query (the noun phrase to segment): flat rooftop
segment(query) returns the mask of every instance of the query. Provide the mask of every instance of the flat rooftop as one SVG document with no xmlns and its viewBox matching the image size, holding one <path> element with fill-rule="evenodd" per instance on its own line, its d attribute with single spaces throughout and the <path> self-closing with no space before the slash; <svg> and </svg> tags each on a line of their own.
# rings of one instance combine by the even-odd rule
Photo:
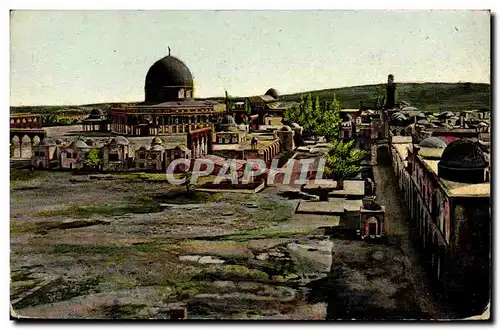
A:
<svg viewBox="0 0 500 330">
<path fill-rule="evenodd" d="M 396 151 L 400 158 L 404 161 L 405 161 L 408 155 L 408 151 L 409 147 L 411 149 L 413 148 L 412 143 L 400 143 L 398 144 L 392 144 L 392 146 Z"/>
<path fill-rule="evenodd" d="M 342 215 L 346 211 L 360 211 L 362 204 L 362 200 L 351 200 L 343 198 L 333 198 L 328 201 L 300 201 L 296 210 L 296 213 L 307 214 L 330 215 Z"/>
<path fill-rule="evenodd" d="M 358 180 L 344 180 L 344 184 L 343 189 L 339 190 L 334 190 L 329 192 L 328 196 L 333 197 L 338 197 L 351 196 L 355 197 L 364 196 L 365 192 L 365 188 L 364 181 Z M 319 187 L 323 187 L 333 189 L 337 188 L 337 182 L 333 180 L 328 180 L 329 182 L 325 184 L 316 184 L 312 182 L 307 184 L 302 188 L 307 189 L 314 189 Z"/>
</svg>

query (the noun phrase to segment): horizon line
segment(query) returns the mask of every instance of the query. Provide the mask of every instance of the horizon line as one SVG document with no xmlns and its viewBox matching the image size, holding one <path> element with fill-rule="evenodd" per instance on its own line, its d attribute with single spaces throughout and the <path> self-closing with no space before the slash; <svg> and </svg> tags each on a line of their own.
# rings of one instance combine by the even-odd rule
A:
<svg viewBox="0 0 500 330">
<path fill-rule="evenodd" d="M 69 104 L 41 104 L 19 105 L 9 105 L 10 108 L 17 107 L 46 107 L 69 106 L 73 107 L 80 106 L 86 106 L 102 104 L 130 103 L 144 102 L 142 100 L 138 101 L 105 101 L 89 103 Z M 285 94 L 279 96 L 284 97 L 297 94 L 302 94 L 319 92 L 327 90 L 342 89 L 346 88 L 361 87 L 371 86 L 386 85 L 386 83 L 371 83 L 373 84 L 354 85 L 319 89 L 304 91 L 292 92 Z M 396 86 L 398 84 L 464 84 L 468 83 L 473 84 L 480 84 L 487 85 L 491 86 L 491 78 L 489 83 L 484 82 L 462 81 L 454 82 L 436 81 L 438 82 L 430 81 L 411 81 L 395 82 Z M 194 99 L 202 99 L 225 98 L 224 92 L 219 96 L 195 97 Z M 229 97 L 234 98 L 244 98 L 254 96 L 262 95 L 264 94 L 241 96 L 235 96 L 231 95 L 228 90 Z"/>
</svg>

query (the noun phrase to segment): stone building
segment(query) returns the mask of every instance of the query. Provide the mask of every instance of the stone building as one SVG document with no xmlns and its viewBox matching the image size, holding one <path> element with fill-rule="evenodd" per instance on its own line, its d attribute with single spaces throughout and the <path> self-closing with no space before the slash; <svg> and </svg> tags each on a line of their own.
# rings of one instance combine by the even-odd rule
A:
<svg viewBox="0 0 500 330">
<path fill-rule="evenodd" d="M 215 133 L 216 137 L 216 143 L 219 144 L 238 144 L 246 141 L 245 134 L 246 136 L 245 132 L 240 132 L 236 131 L 230 132 L 217 132 Z"/>
<path fill-rule="evenodd" d="M 109 143 L 103 146 L 102 151 L 102 170 L 124 170 L 128 169 L 131 165 L 129 158 L 129 141 L 125 137 L 121 136 L 117 136 L 112 139 Z"/>
<path fill-rule="evenodd" d="M 294 106 L 298 106 L 298 102 L 280 101 L 278 91 L 274 88 L 269 88 L 264 95 L 251 96 L 248 99 L 251 105 L 251 113 L 253 116 L 249 117 L 251 127 L 258 131 L 260 126 L 269 126 L 269 123 L 274 126 L 284 118 L 286 110 Z M 244 109 L 240 107 L 232 111 L 236 114 L 234 115 L 240 116 Z"/>
<path fill-rule="evenodd" d="M 33 144 L 38 143 L 47 136 L 45 129 L 42 128 L 42 117 L 38 114 L 12 114 L 10 117 L 10 144 L 11 148 L 10 153 L 10 158 L 22 160 L 30 160 L 33 154 Z"/>
<path fill-rule="evenodd" d="M 190 160 L 192 157 L 192 152 L 186 146 L 182 145 L 179 145 L 175 147 L 170 149 L 166 149 L 164 159 L 165 157 L 165 168 L 169 168 L 170 163 L 175 160 L 178 159 L 185 159 Z M 177 170 L 181 171 L 185 168 L 181 165 L 179 165 L 177 169 Z"/>
<path fill-rule="evenodd" d="M 225 113 L 225 105 L 210 100 L 198 100 L 194 98 L 194 86 L 192 74 L 186 65 L 180 60 L 175 57 L 171 56 L 169 51 L 169 55 L 157 61 L 152 65 L 147 73 L 145 81 L 145 101 L 142 103 L 114 108 L 111 112 L 111 131 L 121 134 L 132 136 L 152 136 L 170 134 L 186 133 L 191 129 L 195 129 L 202 123 L 214 123 L 220 120 Z"/>
<path fill-rule="evenodd" d="M 164 164 L 164 160 L 165 148 L 162 144 L 164 144 L 160 137 L 156 137 L 152 139 L 151 145 L 144 145 L 139 148 L 135 151 L 135 168 L 144 169 L 154 170 L 159 171 L 163 169 Z"/>
<path fill-rule="evenodd" d="M 449 299 L 467 306 L 472 306 L 475 311 L 480 312 L 489 301 L 491 264 L 489 256 L 491 247 L 490 239 L 491 227 L 490 183 L 487 176 L 488 163 L 484 153 L 478 143 L 465 139 L 459 139 L 450 143 L 444 148 L 444 144 L 438 138 L 432 137 L 422 141 L 420 145 L 412 143 L 391 143 L 393 166 L 399 177 L 399 184 L 410 211 L 410 217 L 416 230 L 416 239 L 422 250 L 423 257 L 433 281 Z"/>
<path fill-rule="evenodd" d="M 361 238 L 363 239 L 367 237 L 374 238 L 379 238 L 385 235 L 386 233 L 385 211 L 385 207 L 380 205 L 372 198 L 364 198 L 362 207 L 360 209 L 360 226 L 359 224 Z"/>
<path fill-rule="evenodd" d="M 43 169 L 48 169 L 58 167 L 59 163 L 58 150 L 56 142 L 50 137 L 46 137 L 36 146 L 34 146 L 31 158 L 31 164 L 34 168 Z"/>
<path fill-rule="evenodd" d="M 291 127 L 286 125 L 276 132 L 276 133 L 280 143 L 281 149 L 281 150 L 286 151 L 293 151 L 294 147 L 294 131 L 290 128 Z"/>
<path fill-rule="evenodd" d="M 109 132 L 111 129 L 111 122 L 103 111 L 99 109 L 93 109 L 88 117 L 82 121 L 83 131 L 88 132 Z"/>
<path fill-rule="evenodd" d="M 80 139 L 76 139 L 69 146 L 60 148 L 60 168 L 65 169 L 80 169 L 84 168 L 86 159 L 91 148 L 86 142 Z"/>
</svg>

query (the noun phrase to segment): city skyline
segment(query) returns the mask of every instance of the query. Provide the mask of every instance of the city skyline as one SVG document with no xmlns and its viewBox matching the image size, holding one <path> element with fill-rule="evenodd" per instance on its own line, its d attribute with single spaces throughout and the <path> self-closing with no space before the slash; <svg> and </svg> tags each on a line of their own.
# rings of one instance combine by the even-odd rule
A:
<svg viewBox="0 0 500 330">
<path fill-rule="evenodd" d="M 11 71 L 10 106 L 31 105 L 71 105 L 110 102 L 131 102 L 144 100 L 144 78 L 149 67 L 158 59 L 168 54 L 167 46 L 172 49 L 172 55 L 183 61 L 192 70 L 195 86 L 195 96 L 199 98 L 222 96 L 226 89 L 233 96 L 259 95 L 272 86 L 283 94 L 342 87 L 384 83 L 388 73 L 394 74 L 397 82 L 459 82 L 490 83 L 490 13 L 486 11 L 423 11 L 417 12 L 373 11 L 87 11 L 13 11 L 11 15 Z"/>
</svg>

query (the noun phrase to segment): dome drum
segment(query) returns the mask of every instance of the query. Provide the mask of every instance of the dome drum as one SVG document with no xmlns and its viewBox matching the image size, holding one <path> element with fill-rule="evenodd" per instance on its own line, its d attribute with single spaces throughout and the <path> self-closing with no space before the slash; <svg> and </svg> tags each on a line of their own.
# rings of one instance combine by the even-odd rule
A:
<svg viewBox="0 0 500 330">
<path fill-rule="evenodd" d="M 470 183 L 478 183 L 485 182 L 485 167 L 475 168 L 461 168 L 449 167 L 440 163 L 438 165 L 438 176 L 446 180 L 457 182 Z"/>
<path fill-rule="evenodd" d="M 461 182 L 476 183 L 485 182 L 485 170 L 488 165 L 483 152 L 477 143 L 464 139 L 460 139 L 452 142 L 445 149 L 438 164 L 438 174 L 441 178 L 452 181 Z"/>
</svg>

